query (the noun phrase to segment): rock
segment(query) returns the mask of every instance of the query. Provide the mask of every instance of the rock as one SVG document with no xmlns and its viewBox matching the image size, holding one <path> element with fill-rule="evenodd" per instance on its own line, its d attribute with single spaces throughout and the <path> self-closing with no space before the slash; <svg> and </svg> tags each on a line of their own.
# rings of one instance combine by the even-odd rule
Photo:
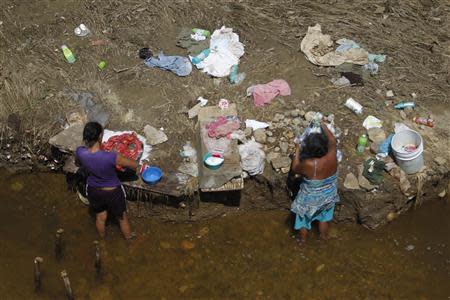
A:
<svg viewBox="0 0 450 300">
<path fill-rule="evenodd" d="M 302 122 L 303 121 L 299 118 L 295 118 L 292 120 L 292 124 L 297 126 L 301 124 Z"/>
<path fill-rule="evenodd" d="M 200 102 L 198 103 L 190 109 L 189 108 L 188 115 L 189 119 L 191 119 L 197 116 L 202 106 L 202 103 Z"/>
<path fill-rule="evenodd" d="M 386 138 L 386 135 L 383 129 L 381 128 L 372 128 L 367 131 L 369 140 L 377 144 L 381 144 Z"/>
<path fill-rule="evenodd" d="M 446 195 L 446 190 L 444 189 L 443 191 L 438 194 L 438 195 L 440 198 L 444 198 Z"/>
<path fill-rule="evenodd" d="M 170 243 L 163 241 L 160 242 L 160 247 L 163 249 L 170 249 L 171 247 Z"/>
<path fill-rule="evenodd" d="M 272 160 L 280 157 L 281 156 L 280 153 L 272 152 L 271 152 L 266 155 L 266 159 L 268 163 L 271 163 Z"/>
<path fill-rule="evenodd" d="M 359 165 L 358 168 L 359 173 L 358 174 L 358 182 L 359 186 L 367 191 L 370 191 L 376 188 L 376 186 L 371 184 L 362 174 L 364 169 L 363 165 Z"/>
<path fill-rule="evenodd" d="M 399 113 L 401 118 L 404 120 L 407 118 L 406 113 L 402 110 L 400 110 Z"/>
<path fill-rule="evenodd" d="M 279 147 L 275 147 L 274 151 L 277 152 L 281 151 L 280 150 L 280 148 Z"/>
<path fill-rule="evenodd" d="M 320 272 L 325 268 L 325 264 L 322 264 L 317 267 L 316 268 L 316 272 Z"/>
<path fill-rule="evenodd" d="M 370 149 L 371 153 L 376 154 L 378 153 L 379 145 L 380 144 L 375 143 L 371 143 L 370 145 Z"/>
<path fill-rule="evenodd" d="M 290 115 L 292 116 L 290 117 L 297 118 L 300 114 L 300 110 L 296 109 L 294 110 L 292 110 Z"/>
<path fill-rule="evenodd" d="M 278 113 L 276 113 L 273 119 L 273 122 L 278 122 L 284 119 L 286 117 L 282 114 Z"/>
<path fill-rule="evenodd" d="M 204 227 L 202 228 L 201 228 L 198 234 L 198 235 L 202 237 L 208 234 L 209 233 L 209 229 L 208 227 Z"/>
<path fill-rule="evenodd" d="M 305 119 L 308 123 L 309 125 L 309 123 L 314 117 L 316 113 L 317 112 L 309 111 L 305 114 L 304 118 L 305 116 Z"/>
<path fill-rule="evenodd" d="M 407 245 L 405 248 L 406 251 L 411 251 L 415 249 L 415 246 L 410 244 L 411 245 Z"/>
<path fill-rule="evenodd" d="M 290 111 L 287 111 L 283 112 L 283 113 L 285 117 L 289 117 L 291 114 L 291 112 Z"/>
<path fill-rule="evenodd" d="M 284 137 L 288 140 L 290 140 L 294 138 L 294 133 L 291 131 L 287 131 L 289 132 L 285 132 Z"/>
<path fill-rule="evenodd" d="M 272 144 L 276 142 L 276 138 L 271 136 L 267 138 L 267 143 Z"/>
<path fill-rule="evenodd" d="M 180 247 L 184 250 L 191 250 L 195 248 L 195 244 L 189 241 L 185 240 L 183 240 L 180 245 Z"/>
<path fill-rule="evenodd" d="M 290 167 L 285 167 L 280 169 L 281 171 L 281 173 L 286 174 L 290 171 Z"/>
<path fill-rule="evenodd" d="M 395 96 L 394 95 L 394 94 L 392 90 L 388 90 L 386 93 L 386 97 L 390 98 Z"/>
<path fill-rule="evenodd" d="M 83 124 L 75 124 L 70 126 L 49 139 L 49 144 L 65 152 L 75 152 L 78 146 L 83 144 L 82 139 L 82 135 L 84 127 Z"/>
<path fill-rule="evenodd" d="M 273 132 L 272 131 L 268 131 L 267 129 L 266 134 L 268 137 L 272 137 L 273 136 Z"/>
<path fill-rule="evenodd" d="M 400 185 L 400 189 L 402 193 L 406 196 L 409 196 L 409 192 L 408 192 L 411 187 L 411 185 L 407 177 L 406 173 L 402 170 L 400 170 L 400 179 L 399 177 Z"/>
<path fill-rule="evenodd" d="M 253 134 L 254 137 L 256 142 L 263 144 L 265 144 L 267 139 L 267 136 L 265 132 L 265 129 L 258 129 L 254 131 Z"/>
<path fill-rule="evenodd" d="M 279 145 L 280 148 L 282 153 L 286 153 L 288 150 L 289 144 L 286 142 L 280 142 Z"/>
<path fill-rule="evenodd" d="M 446 160 L 445 158 L 441 157 L 436 157 L 435 159 L 434 157 L 434 162 L 440 166 L 445 165 L 447 161 Z"/>
<path fill-rule="evenodd" d="M 159 130 L 154 127 L 150 125 L 146 125 L 143 130 L 148 144 L 153 145 L 155 145 L 163 143 L 167 141 L 168 139 L 166 135 L 163 131 Z"/>
<path fill-rule="evenodd" d="M 291 161 L 292 160 L 288 157 L 285 156 L 281 157 L 275 158 L 271 160 L 272 167 L 275 169 L 287 168 L 290 167 Z"/>
<path fill-rule="evenodd" d="M 244 133 L 246 137 L 250 137 L 252 135 L 253 131 L 254 130 L 250 127 L 246 127 L 244 131 Z"/>
<path fill-rule="evenodd" d="M 398 214 L 394 212 L 389 212 L 386 217 L 386 219 L 390 222 L 397 218 L 398 216 Z"/>
<path fill-rule="evenodd" d="M 306 121 L 302 121 L 302 126 L 306 128 L 307 127 L 310 125 L 310 122 L 309 122 L 305 120 Z"/>
<path fill-rule="evenodd" d="M 344 185 L 345 188 L 351 190 L 358 190 L 360 189 L 357 177 L 352 173 L 351 172 L 347 174 L 345 178 Z"/>
<path fill-rule="evenodd" d="M 304 117 L 306 113 L 304 110 L 299 110 L 299 115 L 300 117 Z"/>
</svg>

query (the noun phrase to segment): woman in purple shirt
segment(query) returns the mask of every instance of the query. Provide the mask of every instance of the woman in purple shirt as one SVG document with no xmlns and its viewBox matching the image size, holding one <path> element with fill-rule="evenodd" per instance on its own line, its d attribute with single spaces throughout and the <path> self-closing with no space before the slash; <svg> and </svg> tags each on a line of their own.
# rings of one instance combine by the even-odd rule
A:
<svg viewBox="0 0 450 300">
<path fill-rule="evenodd" d="M 85 146 L 78 147 L 76 151 L 76 157 L 79 163 L 88 171 L 87 186 L 87 197 L 91 206 L 96 214 L 96 228 L 101 238 L 105 238 L 105 224 L 108 213 L 118 219 L 121 231 L 126 240 L 133 237 L 126 213 L 126 205 L 125 194 L 115 170 L 116 165 L 127 167 L 137 171 L 139 166 L 138 162 L 127 158 L 115 152 L 106 152 L 101 150 L 101 145 L 103 134 L 103 128 L 98 122 L 90 122 L 85 125 L 83 132 L 83 139 Z"/>
</svg>

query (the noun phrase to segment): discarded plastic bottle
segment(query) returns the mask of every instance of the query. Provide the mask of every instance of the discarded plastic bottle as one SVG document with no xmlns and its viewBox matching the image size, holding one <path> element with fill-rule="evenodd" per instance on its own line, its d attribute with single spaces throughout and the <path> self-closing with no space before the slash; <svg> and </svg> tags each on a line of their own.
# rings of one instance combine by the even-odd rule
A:
<svg viewBox="0 0 450 300">
<path fill-rule="evenodd" d="M 207 30 L 198 28 L 194 28 L 193 27 L 192 32 L 196 34 L 205 36 L 207 39 L 210 35 L 210 32 Z"/>
<path fill-rule="evenodd" d="M 408 107 L 410 107 L 414 109 L 415 109 L 416 105 L 415 102 L 401 102 L 394 105 L 395 110 L 396 109 L 404 109 Z"/>
<path fill-rule="evenodd" d="M 230 82 L 232 83 L 236 83 L 236 78 L 238 74 L 238 65 L 236 64 L 231 67 L 230 76 L 229 74 L 230 78 Z"/>
<path fill-rule="evenodd" d="M 348 98 L 345 103 L 344 105 L 355 113 L 358 114 L 362 114 L 363 110 L 363 108 L 361 104 L 356 101 L 352 98 Z"/>
<path fill-rule="evenodd" d="M 210 53 L 210 49 L 208 48 L 206 49 L 204 49 L 201 53 L 196 56 L 191 59 L 193 60 L 191 60 L 193 64 L 197 64 L 204 60 Z"/>
<path fill-rule="evenodd" d="M 97 65 L 99 70 L 101 71 L 105 69 L 106 65 L 106 62 L 104 61 L 100 61 Z"/>
<path fill-rule="evenodd" d="M 358 140 L 358 144 L 356 148 L 357 152 L 357 153 L 362 154 L 364 152 L 368 142 L 368 138 L 367 138 L 366 134 L 362 134 L 359 138 Z"/>
<path fill-rule="evenodd" d="M 413 120 L 416 124 L 423 125 L 430 127 L 434 127 L 436 121 L 431 118 L 418 117 L 414 117 Z"/>
<path fill-rule="evenodd" d="M 76 59 L 74 55 L 70 49 L 65 45 L 62 45 L 61 48 L 63 52 L 64 56 L 68 63 L 73 63 L 77 60 Z"/>
</svg>

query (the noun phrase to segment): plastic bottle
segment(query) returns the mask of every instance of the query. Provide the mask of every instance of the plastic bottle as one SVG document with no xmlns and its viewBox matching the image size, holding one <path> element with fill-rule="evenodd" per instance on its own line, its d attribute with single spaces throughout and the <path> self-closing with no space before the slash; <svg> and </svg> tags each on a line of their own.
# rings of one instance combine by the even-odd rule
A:
<svg viewBox="0 0 450 300">
<path fill-rule="evenodd" d="M 232 83 L 236 83 L 236 78 L 238 74 L 238 65 L 236 64 L 237 65 L 233 65 L 230 72 L 230 82 Z"/>
<path fill-rule="evenodd" d="M 415 102 L 401 102 L 394 105 L 395 110 L 396 109 L 403 109 L 409 107 L 413 108 L 414 110 L 416 106 Z"/>
<path fill-rule="evenodd" d="M 357 153 L 362 154 L 364 152 L 368 142 L 368 138 L 367 138 L 366 134 L 362 134 L 359 138 L 358 140 L 358 144 L 356 148 L 357 152 Z"/>
<path fill-rule="evenodd" d="M 191 60 L 193 64 L 197 64 L 204 60 L 210 53 L 210 49 L 208 48 L 206 49 L 205 49 L 199 54 L 191 59 Z"/>
<path fill-rule="evenodd" d="M 193 28 L 192 31 L 193 33 L 205 36 L 207 39 L 210 35 L 210 32 L 208 30 L 197 28 Z"/>
<path fill-rule="evenodd" d="M 414 117 L 413 120 L 416 124 L 423 125 L 430 127 L 434 127 L 436 121 L 430 118 L 418 117 Z"/>
<path fill-rule="evenodd" d="M 77 60 L 76 59 L 74 55 L 70 49 L 65 45 L 62 45 L 61 48 L 63 52 L 64 56 L 68 63 L 73 63 Z"/>
<path fill-rule="evenodd" d="M 344 105 L 355 113 L 358 114 L 362 114 L 363 110 L 363 108 L 361 104 L 356 101 L 352 98 L 348 98 L 345 103 Z"/>
</svg>

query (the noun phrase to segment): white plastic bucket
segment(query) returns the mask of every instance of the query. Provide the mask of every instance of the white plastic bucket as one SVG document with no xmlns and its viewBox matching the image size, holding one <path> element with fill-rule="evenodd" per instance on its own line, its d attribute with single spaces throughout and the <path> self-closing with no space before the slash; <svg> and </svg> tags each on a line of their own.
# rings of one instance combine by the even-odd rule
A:
<svg viewBox="0 0 450 300">
<path fill-rule="evenodd" d="M 397 163 L 404 172 L 408 174 L 413 174 L 419 171 L 423 168 L 424 163 L 423 158 L 423 142 L 422 138 L 418 132 L 411 130 L 402 130 L 394 135 L 392 139 L 391 144 L 392 150 Z M 409 152 L 402 149 L 402 147 L 411 144 L 416 145 L 416 150 Z"/>
</svg>

